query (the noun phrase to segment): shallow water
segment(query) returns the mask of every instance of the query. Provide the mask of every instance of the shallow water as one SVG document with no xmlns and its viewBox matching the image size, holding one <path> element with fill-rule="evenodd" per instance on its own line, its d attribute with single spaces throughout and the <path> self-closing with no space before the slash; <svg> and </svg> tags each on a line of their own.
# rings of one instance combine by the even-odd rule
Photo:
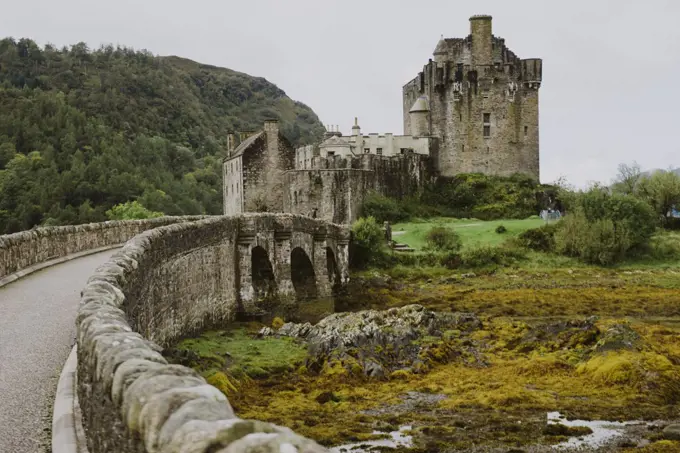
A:
<svg viewBox="0 0 680 453">
<path fill-rule="evenodd" d="M 624 436 L 626 427 L 632 425 L 649 424 L 641 421 L 615 422 L 610 421 L 596 420 L 587 421 L 585 420 L 568 420 L 558 412 L 551 412 L 547 414 L 548 420 L 548 424 L 561 424 L 568 427 L 589 427 L 593 432 L 591 434 L 580 437 L 574 437 L 569 440 L 553 446 L 553 448 L 557 449 L 594 448 L 601 447 L 620 437 Z"/>
<path fill-rule="evenodd" d="M 338 446 L 330 449 L 331 453 L 368 453 L 372 447 L 387 447 L 391 448 L 404 447 L 411 447 L 413 439 L 411 435 L 404 434 L 412 429 L 410 425 L 400 426 L 398 431 L 389 432 L 389 438 L 374 440 L 360 442 Z M 376 435 L 384 434 L 383 432 L 375 431 L 372 433 Z"/>
</svg>

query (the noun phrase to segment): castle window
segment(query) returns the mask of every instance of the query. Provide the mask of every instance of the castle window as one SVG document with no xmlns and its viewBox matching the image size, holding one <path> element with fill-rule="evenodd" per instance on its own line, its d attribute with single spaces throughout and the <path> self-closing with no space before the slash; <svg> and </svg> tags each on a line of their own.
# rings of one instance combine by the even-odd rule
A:
<svg viewBox="0 0 680 453">
<path fill-rule="evenodd" d="M 378 155 L 382 155 L 383 151 L 383 149 L 381 148 L 377 148 L 377 153 Z"/>
<path fill-rule="evenodd" d="M 236 187 L 236 191 L 238 194 L 239 190 L 239 184 L 237 181 Z"/>
<path fill-rule="evenodd" d="M 368 154 L 369 152 L 370 154 L 370 148 L 364 148 L 364 153 Z"/>
<path fill-rule="evenodd" d="M 465 150 L 465 146 L 463 143 L 462 148 L 463 153 Z"/>
<path fill-rule="evenodd" d="M 488 139 L 491 135 L 490 130 L 491 132 L 491 123 L 490 125 L 491 119 L 491 114 L 489 113 L 483 113 L 483 123 L 484 121 L 483 128 L 483 136 Z"/>
<path fill-rule="evenodd" d="M 328 158 L 329 157 L 335 156 L 335 152 L 333 151 L 328 151 L 327 154 Z"/>
<path fill-rule="evenodd" d="M 462 123 L 462 114 L 463 113 L 459 114 L 459 119 Z"/>
<path fill-rule="evenodd" d="M 528 126 L 524 126 L 524 136 L 526 137 L 528 134 Z"/>
</svg>

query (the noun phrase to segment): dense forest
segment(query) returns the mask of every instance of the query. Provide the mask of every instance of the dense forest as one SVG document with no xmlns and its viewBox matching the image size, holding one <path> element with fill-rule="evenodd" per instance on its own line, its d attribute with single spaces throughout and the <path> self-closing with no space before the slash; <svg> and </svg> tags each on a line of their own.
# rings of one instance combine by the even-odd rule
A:
<svg viewBox="0 0 680 453">
<path fill-rule="evenodd" d="M 73 224 L 106 220 L 106 211 L 116 205 L 135 200 L 150 210 L 172 215 L 221 213 L 221 161 L 225 153 L 227 132 L 259 129 L 266 118 L 279 118 L 284 135 L 295 145 L 310 143 L 321 137 L 324 129 L 315 113 L 306 105 L 292 100 L 280 89 L 265 79 L 176 57 L 157 57 L 148 52 L 112 46 L 91 50 L 83 43 L 59 49 L 49 45 L 42 48 L 30 40 L 0 39 L 0 234 L 14 232 L 40 225 Z"/>
</svg>

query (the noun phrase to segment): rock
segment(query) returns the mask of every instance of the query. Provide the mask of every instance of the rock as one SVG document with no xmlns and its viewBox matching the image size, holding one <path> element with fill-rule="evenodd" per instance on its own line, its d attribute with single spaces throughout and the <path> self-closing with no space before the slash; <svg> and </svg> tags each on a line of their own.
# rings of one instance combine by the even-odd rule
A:
<svg viewBox="0 0 680 453">
<path fill-rule="evenodd" d="M 261 337 L 273 336 L 275 333 L 275 332 L 272 328 L 268 327 L 264 327 L 258 332 L 258 336 Z"/>
<path fill-rule="evenodd" d="M 443 333 L 454 331 L 465 333 L 481 328 L 481 323 L 477 317 L 472 314 L 462 313 L 440 313 L 429 310 L 420 305 L 411 305 L 384 311 L 372 310 L 353 312 L 335 313 L 325 318 L 316 325 L 287 323 L 277 331 L 261 329 L 261 336 L 284 336 L 302 339 L 308 342 L 310 354 L 313 358 L 308 364 L 309 370 L 319 370 L 323 368 L 323 364 L 332 359 L 337 360 L 349 371 L 354 374 L 358 372 L 372 378 L 384 378 L 394 370 L 410 366 L 417 360 L 420 352 L 427 349 L 427 342 L 420 341 L 428 337 L 443 337 Z M 457 341 L 447 337 L 444 341 Z"/>
<path fill-rule="evenodd" d="M 670 424 L 672 425 L 667 425 L 663 430 L 662 434 L 664 439 L 669 440 L 680 440 L 680 424 Z"/>
<path fill-rule="evenodd" d="M 635 349 L 640 343 L 640 335 L 632 329 L 628 324 L 622 323 L 618 323 L 608 328 L 601 336 L 595 348 L 597 352 L 601 352 L 625 349 Z"/>
<path fill-rule="evenodd" d="M 379 379 L 383 378 L 385 375 L 384 369 L 381 364 L 374 360 L 367 360 L 364 364 L 364 374 L 369 377 Z"/>
<path fill-rule="evenodd" d="M 476 274 L 474 273 L 465 273 L 461 275 L 461 278 L 475 278 L 476 276 Z"/>
</svg>

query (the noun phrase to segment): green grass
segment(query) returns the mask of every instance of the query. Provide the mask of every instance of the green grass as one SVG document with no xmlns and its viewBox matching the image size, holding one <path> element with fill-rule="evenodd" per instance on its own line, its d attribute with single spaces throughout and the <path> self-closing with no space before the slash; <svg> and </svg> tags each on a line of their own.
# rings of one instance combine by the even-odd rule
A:
<svg viewBox="0 0 680 453">
<path fill-rule="evenodd" d="M 486 221 L 471 219 L 437 218 L 422 223 L 418 222 L 400 223 L 393 225 L 392 230 L 394 240 L 400 243 L 405 243 L 417 250 L 421 250 L 426 245 L 425 236 L 430 229 L 435 226 L 443 226 L 451 228 L 459 234 L 463 243 L 463 249 L 480 245 L 499 245 L 507 239 L 517 235 L 528 229 L 540 227 L 546 223 L 541 219 L 506 220 Z M 499 234 L 494 231 L 499 225 L 503 225 L 507 228 L 507 233 Z M 404 234 L 394 235 L 403 230 Z"/>
<path fill-rule="evenodd" d="M 296 365 L 303 361 L 307 355 L 306 346 L 299 344 L 288 338 L 275 338 L 253 339 L 247 332 L 245 328 L 238 328 L 228 331 L 212 331 L 204 332 L 200 337 L 182 340 L 176 347 L 177 349 L 190 350 L 199 355 L 206 368 L 216 368 L 225 369 L 235 374 L 242 372 L 251 377 L 258 377 L 269 374 L 295 369 Z"/>
</svg>

